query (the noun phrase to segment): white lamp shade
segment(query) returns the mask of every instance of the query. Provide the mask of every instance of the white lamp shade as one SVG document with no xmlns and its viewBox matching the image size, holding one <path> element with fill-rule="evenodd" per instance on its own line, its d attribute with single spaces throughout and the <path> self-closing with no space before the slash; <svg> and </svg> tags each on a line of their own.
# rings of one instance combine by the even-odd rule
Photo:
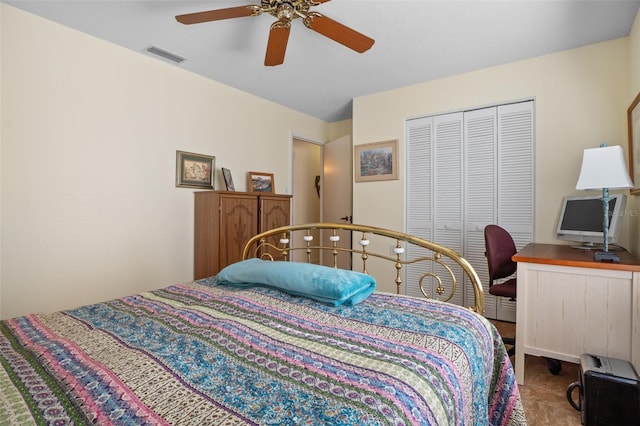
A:
<svg viewBox="0 0 640 426">
<path fill-rule="evenodd" d="M 583 160 L 580 175 L 576 187 L 578 190 L 601 189 L 605 188 L 612 189 L 617 189 L 632 188 L 633 184 L 628 173 L 622 148 L 618 145 L 614 146 L 594 148 L 584 150 Z"/>
</svg>

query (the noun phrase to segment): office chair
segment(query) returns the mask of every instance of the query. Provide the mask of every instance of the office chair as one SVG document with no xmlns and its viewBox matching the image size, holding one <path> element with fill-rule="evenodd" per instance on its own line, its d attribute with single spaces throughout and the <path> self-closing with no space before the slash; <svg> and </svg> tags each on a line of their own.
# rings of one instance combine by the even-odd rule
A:
<svg viewBox="0 0 640 426">
<path fill-rule="evenodd" d="M 495 225 L 487 225 L 484 230 L 485 244 L 485 256 L 487 257 L 489 278 L 489 293 L 495 296 L 502 297 L 506 297 L 512 300 L 516 300 L 517 288 L 517 278 L 513 277 L 501 283 L 496 283 L 493 281 L 510 277 L 517 271 L 517 263 L 512 260 L 512 256 L 516 254 L 517 250 L 514 242 L 511 236 L 506 230 L 499 226 Z M 515 338 L 503 337 L 503 342 L 508 345 L 513 345 L 508 351 L 509 356 L 515 355 Z"/>
<path fill-rule="evenodd" d="M 517 270 L 517 263 L 512 260 L 512 256 L 516 254 L 517 250 L 512 237 L 506 230 L 499 226 L 495 225 L 487 225 L 484 230 L 486 255 L 488 263 L 489 281 L 489 293 L 495 296 L 502 297 L 507 297 L 513 301 L 516 299 L 517 291 L 517 278 L 513 277 L 501 283 L 494 283 L 495 280 L 511 277 Z M 561 371 L 561 361 L 549 358 L 545 358 L 547 362 L 548 369 L 551 374 L 556 375 Z M 503 337 L 503 343 L 513 346 L 507 351 L 509 356 L 515 355 L 515 338 Z"/>
</svg>

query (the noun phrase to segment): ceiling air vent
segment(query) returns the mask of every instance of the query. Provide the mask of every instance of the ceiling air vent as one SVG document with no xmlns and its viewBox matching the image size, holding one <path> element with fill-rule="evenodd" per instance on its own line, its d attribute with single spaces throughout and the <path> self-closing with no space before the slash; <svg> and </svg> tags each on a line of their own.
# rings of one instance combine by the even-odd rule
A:
<svg viewBox="0 0 640 426">
<path fill-rule="evenodd" d="M 167 60 L 176 64 L 183 62 L 186 59 L 175 54 L 160 48 L 153 46 L 149 46 L 144 50 L 149 53 Z"/>
</svg>

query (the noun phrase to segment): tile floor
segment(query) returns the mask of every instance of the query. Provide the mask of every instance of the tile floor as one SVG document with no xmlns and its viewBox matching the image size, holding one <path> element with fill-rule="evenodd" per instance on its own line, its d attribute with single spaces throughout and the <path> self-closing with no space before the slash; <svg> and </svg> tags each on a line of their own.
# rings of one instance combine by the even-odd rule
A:
<svg viewBox="0 0 640 426">
<path fill-rule="evenodd" d="M 525 359 L 525 372 L 526 382 L 524 386 L 520 386 L 520 392 L 529 426 L 581 426 L 580 413 L 573 408 L 567 400 L 566 393 L 567 388 L 570 384 L 578 379 L 578 372 L 579 368 L 577 364 L 563 362 L 560 374 L 556 376 L 549 373 L 546 361 L 541 358 L 527 355 Z M 511 323 L 495 322 L 494 323 L 502 335 L 513 336 L 515 331 L 515 324 Z M 577 398 L 577 390 L 575 390 L 574 398 Z"/>
</svg>

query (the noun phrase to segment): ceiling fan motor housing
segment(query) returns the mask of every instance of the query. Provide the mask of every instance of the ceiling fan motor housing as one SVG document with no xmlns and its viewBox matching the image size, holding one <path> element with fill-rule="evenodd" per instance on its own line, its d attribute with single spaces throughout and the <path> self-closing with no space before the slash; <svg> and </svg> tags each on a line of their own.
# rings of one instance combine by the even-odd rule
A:
<svg viewBox="0 0 640 426">
<path fill-rule="evenodd" d="M 261 0 L 261 5 L 263 9 L 279 19 L 284 19 L 289 20 L 300 17 L 304 17 L 308 12 L 310 7 L 321 3 L 317 3 L 311 0 Z"/>
</svg>

